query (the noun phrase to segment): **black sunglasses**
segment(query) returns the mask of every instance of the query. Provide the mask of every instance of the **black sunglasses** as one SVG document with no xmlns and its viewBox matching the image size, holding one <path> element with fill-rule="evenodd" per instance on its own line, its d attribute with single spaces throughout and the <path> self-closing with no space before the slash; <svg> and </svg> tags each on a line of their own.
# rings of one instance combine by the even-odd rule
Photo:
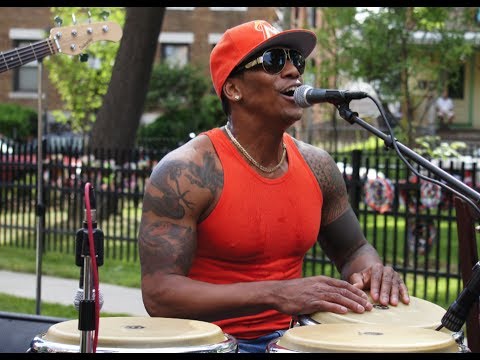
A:
<svg viewBox="0 0 480 360">
<path fill-rule="evenodd" d="M 297 69 L 301 75 L 303 74 L 305 69 L 305 59 L 299 51 L 291 49 L 275 48 L 264 51 L 263 55 L 249 62 L 242 67 L 244 69 L 249 69 L 257 65 L 262 64 L 263 69 L 268 73 L 273 75 L 277 74 L 281 72 L 285 66 L 287 60 L 290 60 Z"/>
</svg>

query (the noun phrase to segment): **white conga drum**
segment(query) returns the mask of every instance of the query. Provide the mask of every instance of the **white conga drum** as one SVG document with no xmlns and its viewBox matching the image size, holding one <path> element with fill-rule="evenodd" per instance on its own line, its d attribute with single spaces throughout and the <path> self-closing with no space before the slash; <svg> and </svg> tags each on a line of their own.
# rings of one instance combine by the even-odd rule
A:
<svg viewBox="0 0 480 360">
<path fill-rule="evenodd" d="M 410 303 L 407 305 L 401 302 L 396 306 L 391 305 L 385 306 L 375 302 L 371 311 L 366 311 L 362 314 L 356 313 L 350 311 L 345 314 L 339 314 L 328 312 L 320 312 L 308 315 L 302 315 L 298 317 L 298 324 L 303 325 L 330 324 L 340 323 L 357 324 L 388 324 L 392 325 L 413 327 L 436 330 L 441 324 L 441 319 L 447 311 L 442 307 L 422 299 L 410 296 Z M 369 300 L 373 303 L 370 295 Z"/>
<path fill-rule="evenodd" d="M 154 352 L 159 353 L 234 353 L 238 351 L 238 344 L 235 338 L 222 332 L 221 328 L 214 324 L 201 321 L 184 319 L 151 317 L 102 317 L 99 321 L 98 341 L 96 351 L 98 353 Z M 80 353 L 80 341 L 81 333 L 78 329 L 78 320 L 70 320 L 55 324 L 48 329 L 46 333 L 39 334 L 31 342 L 29 352 L 41 353 L 45 352 L 74 353 Z"/>
<path fill-rule="evenodd" d="M 269 343 L 266 352 L 271 353 L 308 353 L 312 352 L 319 353 L 457 353 L 462 351 L 453 338 L 449 335 L 443 332 L 417 327 L 411 327 L 392 325 L 344 323 L 313 326 L 299 326 L 288 329 L 283 336 Z"/>
</svg>

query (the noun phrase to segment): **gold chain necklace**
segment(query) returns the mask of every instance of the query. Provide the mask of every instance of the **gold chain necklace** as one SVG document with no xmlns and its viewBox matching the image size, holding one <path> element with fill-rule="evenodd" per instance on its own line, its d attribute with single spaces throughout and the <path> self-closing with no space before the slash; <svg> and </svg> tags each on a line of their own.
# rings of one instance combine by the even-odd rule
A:
<svg viewBox="0 0 480 360">
<path fill-rule="evenodd" d="M 228 126 L 229 124 L 228 122 L 225 126 L 225 129 L 228 135 L 231 140 L 247 159 L 256 167 L 262 171 L 266 173 L 271 173 L 277 170 L 283 163 L 285 159 L 286 155 L 286 148 L 285 143 L 282 142 L 283 151 L 281 159 L 279 163 L 273 167 L 271 168 L 267 168 L 258 163 L 242 146 L 233 135 L 230 131 Z"/>
</svg>

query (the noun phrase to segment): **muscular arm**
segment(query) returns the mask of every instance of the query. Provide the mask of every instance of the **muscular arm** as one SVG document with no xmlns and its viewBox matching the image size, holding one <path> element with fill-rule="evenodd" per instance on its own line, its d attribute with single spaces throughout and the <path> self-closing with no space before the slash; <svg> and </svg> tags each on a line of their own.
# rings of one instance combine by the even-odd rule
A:
<svg viewBox="0 0 480 360">
<path fill-rule="evenodd" d="M 343 279 L 348 280 L 353 273 L 358 272 L 376 263 L 382 263 L 376 251 L 366 240 L 362 232 L 356 216 L 352 209 L 348 207 L 348 210 L 338 218 L 331 223 L 322 227 L 319 236 L 319 240 L 320 244 L 329 258 L 334 262 L 337 268 L 341 273 Z"/>
<path fill-rule="evenodd" d="M 299 149 L 315 175 L 322 191 L 324 199 L 322 214 L 322 220 L 318 240 L 321 246 L 340 272 L 343 279 L 361 289 L 370 289 L 370 293 L 374 301 L 379 301 L 385 305 L 389 303 L 393 305 L 398 304 L 399 296 L 404 304 L 409 302 L 408 291 L 400 276 L 389 266 L 384 266 L 377 252 L 366 240 L 361 230 L 360 225 L 349 203 L 345 182 L 335 162 L 329 154 L 310 145 L 299 142 Z"/>
<path fill-rule="evenodd" d="M 327 152 L 304 143 L 298 143 L 301 152 L 317 179 L 323 194 L 323 202 L 321 227 L 318 240 L 326 254 L 341 273 L 343 279 L 348 279 L 352 273 L 360 271 L 373 264 L 381 262 L 375 249 L 366 241 L 357 218 L 350 206 L 345 181 L 334 160 Z"/>
</svg>

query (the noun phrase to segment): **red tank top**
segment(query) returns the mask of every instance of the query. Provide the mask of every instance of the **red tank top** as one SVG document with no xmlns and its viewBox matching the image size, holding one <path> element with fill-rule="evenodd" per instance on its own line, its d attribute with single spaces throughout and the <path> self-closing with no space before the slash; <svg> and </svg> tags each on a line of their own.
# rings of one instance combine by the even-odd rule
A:
<svg viewBox="0 0 480 360">
<path fill-rule="evenodd" d="M 197 228 L 198 236 L 197 253 L 189 274 L 190 278 L 210 283 L 221 284 L 269 280 L 278 280 L 298 278 L 302 276 L 302 266 L 305 253 L 315 244 L 320 226 L 323 197 L 317 181 L 289 135 L 284 133 L 284 141 L 287 149 L 288 161 L 288 171 L 278 179 L 267 179 L 255 172 L 221 130 L 217 128 L 204 133 L 210 138 L 222 164 L 224 176 L 224 186 L 219 200 L 214 210 Z M 227 319 L 215 322 L 224 332 L 239 338 L 249 339 L 258 337 L 280 329 L 288 329 L 291 317 L 273 310 L 268 310 L 257 314 Z"/>
</svg>

